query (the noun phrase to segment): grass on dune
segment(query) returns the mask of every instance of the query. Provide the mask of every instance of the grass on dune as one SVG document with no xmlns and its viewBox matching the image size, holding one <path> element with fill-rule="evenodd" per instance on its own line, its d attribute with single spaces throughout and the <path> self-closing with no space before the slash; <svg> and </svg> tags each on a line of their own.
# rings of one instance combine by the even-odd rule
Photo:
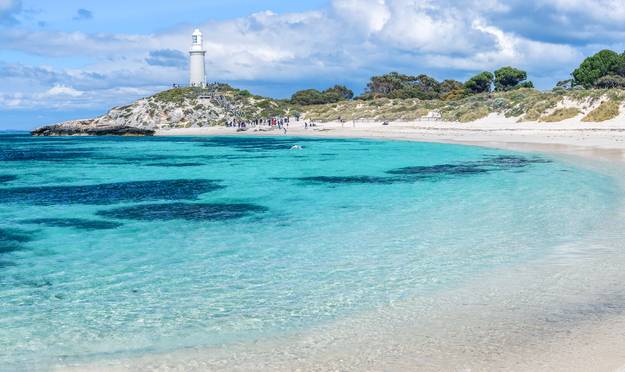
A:
<svg viewBox="0 0 625 372">
<path fill-rule="evenodd" d="M 606 100 L 582 119 L 583 122 L 601 122 L 615 118 L 619 115 L 619 109 L 620 103 L 613 100 Z"/>
<path fill-rule="evenodd" d="M 581 112 L 579 108 L 563 108 L 555 110 L 552 114 L 544 115 L 540 117 L 539 121 L 544 122 L 559 122 L 576 117 L 580 112 Z"/>
</svg>

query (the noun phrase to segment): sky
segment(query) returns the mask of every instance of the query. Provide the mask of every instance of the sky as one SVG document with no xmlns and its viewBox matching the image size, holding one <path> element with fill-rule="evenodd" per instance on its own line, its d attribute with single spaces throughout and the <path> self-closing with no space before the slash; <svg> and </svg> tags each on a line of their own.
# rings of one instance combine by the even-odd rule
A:
<svg viewBox="0 0 625 372">
<path fill-rule="evenodd" d="M 587 56 L 605 48 L 622 52 L 625 48 L 625 7 L 622 0 L 218 0 L 159 1 L 155 0 L 0 0 L 0 129 L 29 129 L 45 124 L 103 114 L 113 106 L 125 104 L 170 87 L 174 83 L 185 84 L 188 78 L 188 54 L 193 28 L 200 28 L 205 36 L 207 80 L 225 82 L 257 94 L 286 98 L 299 89 L 328 87 L 335 84 L 344 84 L 360 94 L 371 76 L 394 71 L 414 75 L 425 73 L 440 80 L 451 78 L 464 81 L 477 72 L 509 65 L 524 69 L 539 89 L 551 89 L 557 81 L 569 78 L 571 72 Z"/>
</svg>

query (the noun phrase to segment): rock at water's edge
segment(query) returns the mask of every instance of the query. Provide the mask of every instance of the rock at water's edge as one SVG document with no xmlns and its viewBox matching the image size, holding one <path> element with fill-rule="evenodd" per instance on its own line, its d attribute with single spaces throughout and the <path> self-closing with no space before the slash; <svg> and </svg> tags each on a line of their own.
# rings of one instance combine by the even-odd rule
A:
<svg viewBox="0 0 625 372">
<path fill-rule="evenodd" d="M 81 125 L 70 125 L 56 124 L 35 129 L 31 133 L 32 136 L 153 136 L 156 132 L 151 129 L 139 128 L 127 126 L 112 126 L 92 127 Z"/>
</svg>

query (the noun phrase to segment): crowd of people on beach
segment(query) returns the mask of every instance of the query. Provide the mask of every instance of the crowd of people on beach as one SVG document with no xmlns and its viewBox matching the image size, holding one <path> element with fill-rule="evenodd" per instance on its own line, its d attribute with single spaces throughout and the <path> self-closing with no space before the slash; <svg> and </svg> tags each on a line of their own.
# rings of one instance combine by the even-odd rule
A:
<svg viewBox="0 0 625 372">
<path fill-rule="evenodd" d="M 226 127 L 238 128 L 236 130 L 245 130 L 249 128 L 267 127 L 273 129 L 283 130 L 285 135 L 288 129 L 291 122 L 291 118 L 287 117 L 283 117 L 281 118 L 266 118 L 251 120 L 237 120 L 237 119 L 226 122 Z M 310 127 L 316 127 L 315 123 L 311 121 L 304 121 L 304 129 L 308 129 Z M 296 118 L 296 121 L 299 121 L 299 118 Z"/>
<path fill-rule="evenodd" d="M 284 127 L 288 127 L 291 118 L 285 117 L 283 118 L 258 119 L 245 121 L 246 120 L 233 120 L 226 123 L 227 128 L 228 127 L 245 128 L 263 126 L 276 127 L 281 130 Z"/>
</svg>

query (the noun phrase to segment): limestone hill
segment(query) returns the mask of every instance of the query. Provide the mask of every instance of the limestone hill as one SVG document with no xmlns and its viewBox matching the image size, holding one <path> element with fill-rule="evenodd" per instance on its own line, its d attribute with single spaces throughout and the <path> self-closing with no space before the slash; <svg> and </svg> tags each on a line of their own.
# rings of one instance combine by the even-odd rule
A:
<svg viewBox="0 0 625 372">
<path fill-rule="evenodd" d="M 39 128 L 33 132 L 34 135 L 105 134 L 121 134 L 138 135 L 160 130 L 172 128 L 182 128 L 221 125 L 235 121 L 249 121 L 258 118 L 269 118 L 290 115 L 292 107 L 285 102 L 253 95 L 247 91 L 235 89 L 225 84 L 212 84 L 205 88 L 175 88 L 158 93 L 152 96 L 140 99 L 130 105 L 114 108 L 104 115 L 91 119 L 76 120 Z M 146 132 L 124 130 L 122 128 L 137 128 Z"/>
</svg>

